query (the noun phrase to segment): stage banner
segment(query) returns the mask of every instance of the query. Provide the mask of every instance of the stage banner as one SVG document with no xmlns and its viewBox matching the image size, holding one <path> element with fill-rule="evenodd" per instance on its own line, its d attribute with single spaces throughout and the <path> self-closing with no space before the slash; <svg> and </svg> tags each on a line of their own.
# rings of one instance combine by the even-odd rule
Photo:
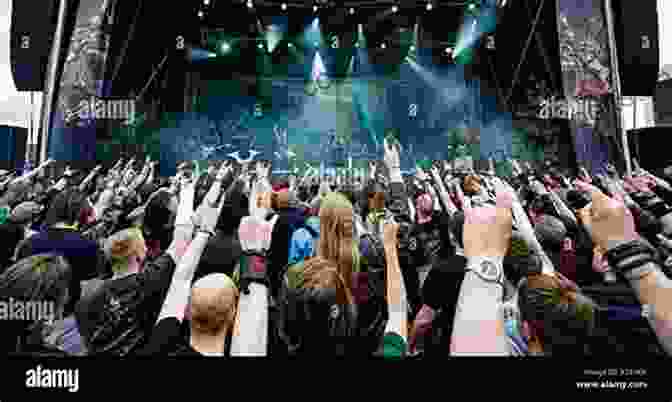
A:
<svg viewBox="0 0 672 402">
<path fill-rule="evenodd" d="M 114 0 L 80 0 L 78 10 L 70 10 L 77 13 L 76 23 L 64 63 L 60 80 L 57 84 L 56 101 L 48 145 L 48 156 L 58 161 L 69 161 L 75 165 L 95 163 L 97 129 L 102 129 L 101 123 L 105 124 L 109 120 L 118 120 L 123 124 L 134 115 L 135 103 L 131 100 L 105 100 L 103 77 L 109 45 L 109 27 L 112 23 L 111 12 Z"/>
<path fill-rule="evenodd" d="M 563 99 L 547 99 L 541 106 L 539 118 L 570 119 L 576 150 L 577 162 L 593 173 L 602 173 L 607 159 L 617 160 L 619 153 L 609 147 L 610 141 L 603 137 L 612 136 L 617 139 L 617 115 L 613 90 L 608 29 L 603 0 L 557 0 L 558 26 L 563 82 L 565 91 Z"/>
</svg>

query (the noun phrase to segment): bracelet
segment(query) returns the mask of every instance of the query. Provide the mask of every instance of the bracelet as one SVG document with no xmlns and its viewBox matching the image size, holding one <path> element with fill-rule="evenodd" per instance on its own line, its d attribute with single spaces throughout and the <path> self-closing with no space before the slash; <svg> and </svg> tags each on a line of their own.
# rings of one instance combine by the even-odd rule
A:
<svg viewBox="0 0 672 402">
<path fill-rule="evenodd" d="M 606 252 L 605 255 L 610 267 L 620 276 L 628 280 L 633 279 L 631 274 L 637 269 L 651 263 L 657 263 L 655 251 L 650 246 L 639 240 L 635 240 L 630 242 L 620 245 Z"/>
</svg>

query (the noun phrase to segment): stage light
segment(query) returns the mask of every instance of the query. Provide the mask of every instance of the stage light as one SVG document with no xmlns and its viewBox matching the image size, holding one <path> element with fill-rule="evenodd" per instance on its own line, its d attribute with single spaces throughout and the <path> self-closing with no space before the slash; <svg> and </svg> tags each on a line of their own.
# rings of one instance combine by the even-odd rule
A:
<svg viewBox="0 0 672 402">
<path fill-rule="evenodd" d="M 294 45 L 290 42 L 289 44 L 288 42 L 288 46 L 289 48 L 293 48 Z"/>
<path fill-rule="evenodd" d="M 431 11 L 433 7 L 432 3 L 427 3 L 426 7 L 427 11 Z"/>
<path fill-rule="evenodd" d="M 201 18 L 205 17 L 204 16 L 204 15 L 203 11 L 199 11 L 198 13 L 198 17 Z"/>
<path fill-rule="evenodd" d="M 358 48 L 359 48 L 360 44 L 359 46 L 359 42 L 355 42 L 355 47 Z"/>
<path fill-rule="evenodd" d="M 396 5 L 392 7 L 392 12 L 395 13 L 398 11 L 398 7 Z"/>
<path fill-rule="evenodd" d="M 229 52 L 231 50 L 231 46 L 228 43 L 224 42 L 221 46 L 221 50 L 224 52 Z"/>
<path fill-rule="evenodd" d="M 282 10 L 286 10 L 287 8 L 287 4 L 283 3 L 281 6 Z"/>
<path fill-rule="evenodd" d="M 207 5 L 205 6 L 209 5 L 210 1 L 211 0 L 204 0 L 204 5 Z"/>
<path fill-rule="evenodd" d="M 315 41 L 314 44 L 315 47 L 319 47 L 319 42 L 317 41 Z"/>
<path fill-rule="evenodd" d="M 313 6 L 313 12 L 317 12 L 318 10 L 318 6 L 314 5 L 316 6 Z"/>
<path fill-rule="evenodd" d="M 451 53 L 452 55 L 453 49 L 449 47 L 445 49 L 445 53 L 450 55 Z"/>
<path fill-rule="evenodd" d="M 253 5 L 252 1 L 248 1 L 247 3 L 247 7 L 251 9 L 252 7 L 253 9 Z"/>
<path fill-rule="evenodd" d="M 381 49 L 385 49 L 386 48 L 386 44 L 384 43 L 383 43 L 380 45 Z"/>
<path fill-rule="evenodd" d="M 469 4 L 468 8 L 470 11 L 474 11 L 476 8 L 477 7 L 475 3 L 470 3 L 472 4 Z"/>
<path fill-rule="evenodd" d="M 350 8 L 349 12 L 352 16 L 353 15 L 355 11 L 354 8 Z"/>
<path fill-rule="evenodd" d="M 410 48 L 410 51 L 413 52 L 416 50 L 415 46 L 412 45 Z"/>
<path fill-rule="evenodd" d="M 258 44 L 258 48 L 260 49 L 263 49 L 263 44 L 259 43 L 261 44 Z"/>
</svg>

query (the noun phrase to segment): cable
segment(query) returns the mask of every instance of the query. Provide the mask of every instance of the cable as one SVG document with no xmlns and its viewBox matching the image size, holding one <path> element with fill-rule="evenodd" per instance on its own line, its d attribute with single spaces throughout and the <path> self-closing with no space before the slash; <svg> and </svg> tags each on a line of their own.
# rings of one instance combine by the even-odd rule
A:
<svg viewBox="0 0 672 402">
<path fill-rule="evenodd" d="M 541 13 L 545 4 L 545 0 L 541 0 L 541 2 L 536 15 L 530 34 L 529 34 L 519 62 L 514 74 L 514 78 L 512 84 L 509 95 L 505 101 L 505 104 L 509 104 L 509 103 L 519 79 L 520 71 L 525 60 L 525 58 L 533 37 L 536 30 L 536 27 L 540 19 Z"/>
</svg>

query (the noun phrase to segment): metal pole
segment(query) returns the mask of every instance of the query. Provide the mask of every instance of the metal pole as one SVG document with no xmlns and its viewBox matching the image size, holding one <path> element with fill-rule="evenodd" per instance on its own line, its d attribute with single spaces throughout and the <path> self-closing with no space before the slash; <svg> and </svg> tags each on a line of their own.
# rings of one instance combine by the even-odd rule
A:
<svg viewBox="0 0 672 402">
<path fill-rule="evenodd" d="M 620 130 L 626 167 L 626 172 L 629 176 L 632 172 L 632 163 L 630 155 L 629 143 L 626 130 L 623 123 L 622 106 L 623 100 L 621 92 L 620 75 L 617 51 L 617 46 L 615 36 L 612 2 L 611 0 L 605 0 L 605 14 L 607 21 L 610 49 L 610 55 L 612 70 L 612 79 L 615 92 L 616 110 L 618 115 L 617 126 Z"/>
<path fill-rule="evenodd" d="M 34 102 L 34 93 L 33 91 L 30 92 L 31 106 L 29 116 L 29 129 L 26 141 L 26 145 L 25 158 L 24 164 L 28 162 L 32 164 L 33 151 L 32 150 L 33 144 L 35 144 L 34 131 L 34 111 L 35 107 Z"/>
<path fill-rule="evenodd" d="M 57 74 L 60 61 L 60 54 L 62 47 L 63 37 L 67 12 L 67 4 L 69 0 L 60 0 L 59 5 L 58 19 L 53 43 L 49 60 L 49 66 L 45 84 L 45 95 L 43 100 L 41 118 L 41 138 L 40 163 L 46 161 L 49 136 L 51 125 L 51 116 L 52 116 L 57 83 Z"/>
</svg>

